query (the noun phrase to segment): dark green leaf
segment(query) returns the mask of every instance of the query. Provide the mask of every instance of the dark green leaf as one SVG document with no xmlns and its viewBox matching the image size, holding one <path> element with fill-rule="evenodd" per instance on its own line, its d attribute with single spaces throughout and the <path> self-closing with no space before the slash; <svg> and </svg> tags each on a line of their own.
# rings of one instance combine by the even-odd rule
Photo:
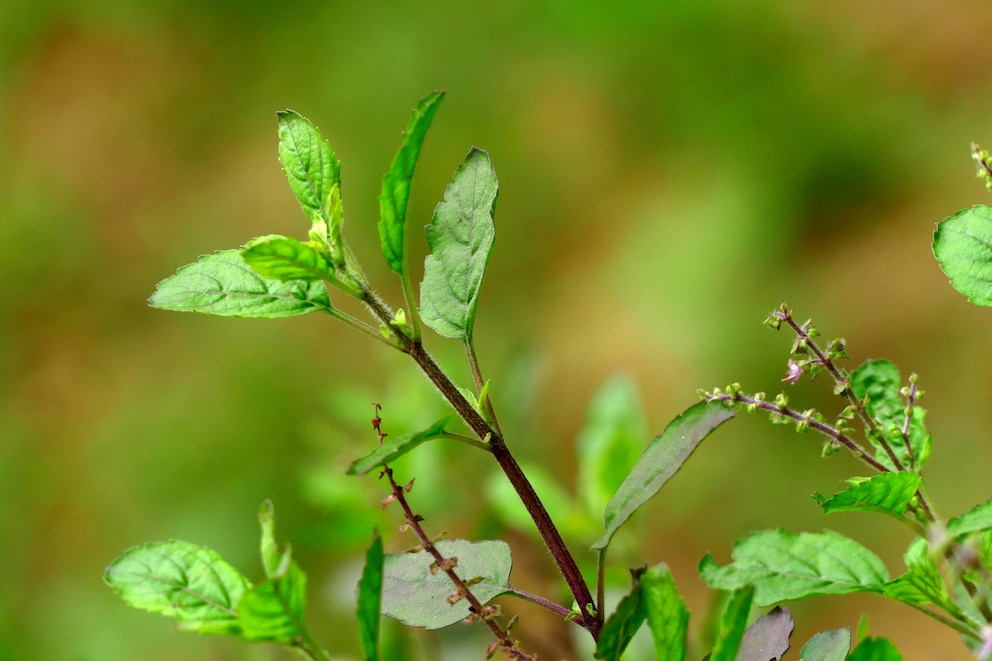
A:
<svg viewBox="0 0 992 661">
<path fill-rule="evenodd" d="M 992 305 L 992 208 L 981 204 L 958 212 L 938 224 L 933 241 L 933 251 L 944 273 L 948 276 L 953 287 L 975 305 L 986 306 Z"/>
<path fill-rule="evenodd" d="M 851 390 L 858 399 L 865 400 L 868 414 L 877 421 L 880 430 L 904 469 L 921 469 L 929 456 L 931 440 L 924 426 L 925 410 L 915 405 L 909 431 L 909 449 L 901 432 L 905 422 L 905 404 L 899 392 L 902 384 L 899 369 L 888 360 L 867 360 L 852 373 L 850 381 Z M 869 434 L 869 439 L 876 450 L 875 459 L 892 470 L 898 470 L 887 453 L 883 450 L 880 439 Z"/>
<path fill-rule="evenodd" d="M 754 587 L 748 586 L 734 591 L 721 616 L 720 625 L 713 650 L 710 656 L 710 661 L 735 661 L 744 636 L 755 592 Z"/>
<path fill-rule="evenodd" d="M 402 276 L 404 264 L 405 236 L 405 221 L 412 178 L 424 138 L 444 96 L 444 92 L 435 92 L 422 99 L 414 110 L 408 126 L 403 135 L 402 145 L 383 180 L 382 189 L 379 199 L 380 205 L 380 216 L 379 231 L 382 250 L 391 268 Z"/>
<path fill-rule="evenodd" d="M 648 436 L 647 425 L 636 386 L 629 377 L 618 375 L 611 378 L 598 389 L 587 408 L 584 426 L 576 442 L 578 472 L 576 481 L 587 510 L 595 516 L 602 512 L 621 485 L 642 451 L 644 442 Z"/>
<path fill-rule="evenodd" d="M 379 629 L 380 609 L 382 597 L 384 555 L 381 536 L 376 530 L 372 544 L 366 554 L 366 560 L 361 579 L 358 586 L 357 611 L 357 616 L 364 661 L 379 661 L 380 657 L 379 648 Z"/>
<path fill-rule="evenodd" d="M 647 569 L 641 576 L 639 586 L 648 626 L 652 633 L 657 659 L 669 661 L 685 661 L 687 650 L 686 638 L 689 620 L 689 613 L 676 587 L 668 567 L 663 564 Z"/>
<path fill-rule="evenodd" d="M 847 661 L 903 661 L 903 658 L 896 647 L 889 640 L 882 638 L 865 638 L 847 658 Z"/>
<path fill-rule="evenodd" d="M 303 618 L 306 604 L 306 576 L 294 561 L 290 559 L 288 553 L 283 555 L 283 560 L 277 574 L 272 578 L 254 587 L 242 596 L 237 608 L 244 640 L 271 642 L 292 645 L 304 632 Z"/>
<path fill-rule="evenodd" d="M 622 598 L 613 614 L 605 621 L 596 647 L 595 658 L 607 661 L 619 661 L 624 651 L 644 621 L 646 616 L 643 595 L 636 577 L 635 584 L 631 592 Z"/>
<path fill-rule="evenodd" d="M 850 650 L 851 638 L 850 630 L 845 628 L 815 633 L 801 650 L 799 661 L 845 661 Z"/>
<path fill-rule="evenodd" d="M 244 593 L 251 588 L 250 582 L 211 549 L 173 540 L 140 545 L 127 550 L 107 568 L 104 580 L 130 606 L 175 618 L 180 629 L 195 631 L 202 634 L 233 635 L 240 633 L 237 606 Z"/>
<path fill-rule="evenodd" d="M 340 164 L 329 144 L 310 121 L 290 109 L 277 113 L 279 124 L 279 159 L 291 187 L 304 212 L 316 226 L 324 223 L 324 236 L 331 225 L 332 189 L 336 187 L 340 190 Z"/>
<path fill-rule="evenodd" d="M 152 307 L 168 310 L 197 312 L 222 316 L 266 318 L 286 317 L 333 309 L 323 282 L 282 281 L 263 278 L 246 263 L 238 250 L 227 250 L 201 257 L 197 262 L 180 268 L 176 274 L 161 281 L 148 302 Z"/>
<path fill-rule="evenodd" d="M 951 537 L 958 538 L 974 533 L 992 529 L 992 500 L 980 504 L 958 517 L 952 518 L 947 525 L 947 532 Z"/>
<path fill-rule="evenodd" d="M 752 583 L 756 588 L 755 600 L 760 607 L 817 594 L 843 594 L 857 592 L 880 592 L 889 579 L 886 569 L 878 557 L 862 545 L 842 535 L 828 530 L 821 534 L 803 533 L 798 536 L 780 529 L 759 531 L 735 543 L 733 553 L 734 563 L 720 567 L 708 553 L 699 563 L 700 576 L 712 587 L 729 591 Z"/>
<path fill-rule="evenodd" d="M 734 661 L 779 661 L 790 647 L 790 638 L 794 625 L 791 613 L 786 609 L 778 607 L 760 618 L 747 628 L 736 657 Z"/>
<path fill-rule="evenodd" d="M 491 252 L 495 233 L 493 217 L 499 184 L 488 154 L 481 149 L 473 148 L 455 174 L 452 182 L 446 189 L 443 201 L 437 205 L 432 222 L 426 230 L 430 252 L 425 261 L 424 278 L 421 287 L 421 319 L 442 336 L 470 342 L 483 278 Z"/>
<path fill-rule="evenodd" d="M 671 422 L 665 430 L 650 443 L 607 506 L 604 516 L 605 534 L 592 546 L 594 550 L 605 548 L 616 531 L 641 506 L 657 493 L 661 488 L 681 467 L 701 441 L 722 423 L 733 416 L 733 411 L 718 401 L 698 403 L 689 408 Z"/>
<path fill-rule="evenodd" d="M 878 473 L 870 478 L 856 478 L 849 481 L 851 487 L 831 497 L 815 494 L 814 497 L 826 513 L 842 511 L 872 511 L 895 515 L 901 517 L 919 487 L 920 477 L 918 473 L 911 472 Z"/>
<path fill-rule="evenodd" d="M 354 297 L 361 297 L 362 291 L 360 287 L 340 279 L 328 258 L 317 246 L 279 235 L 268 235 L 252 239 L 241 251 L 242 256 L 247 264 L 257 273 L 265 278 L 281 281 L 317 281 L 322 280 L 332 284 Z"/>
<path fill-rule="evenodd" d="M 385 556 L 381 613 L 411 626 L 437 629 L 459 622 L 469 614 L 469 604 L 463 599 L 452 605 L 447 599 L 456 589 L 443 571 L 431 572 L 433 557 L 425 551 Z M 436 543 L 437 548 L 444 558 L 458 558 L 456 573 L 465 581 L 481 576 L 481 581 L 471 587 L 472 593 L 484 604 L 509 590 L 509 575 L 512 562 L 509 545 L 502 541 L 471 542 L 464 540 L 444 540 Z"/>
<path fill-rule="evenodd" d="M 446 425 L 450 424 L 451 416 L 447 416 L 435 422 L 429 429 L 419 432 L 406 434 L 393 438 L 387 437 L 386 441 L 369 454 L 353 462 L 348 471 L 348 475 L 363 475 L 376 468 L 391 462 L 409 452 L 419 445 L 444 433 Z"/>
</svg>

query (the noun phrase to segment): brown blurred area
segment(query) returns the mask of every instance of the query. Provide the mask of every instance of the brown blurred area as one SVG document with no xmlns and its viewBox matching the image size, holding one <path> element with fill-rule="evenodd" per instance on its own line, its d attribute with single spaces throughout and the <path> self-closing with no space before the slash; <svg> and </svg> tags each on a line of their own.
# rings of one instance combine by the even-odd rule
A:
<svg viewBox="0 0 992 661">
<path fill-rule="evenodd" d="M 144 303 L 157 281 L 199 256 L 270 232 L 303 237 L 308 229 L 276 162 L 276 111 L 290 106 L 316 122 L 342 159 L 347 238 L 387 300 L 401 306 L 399 290 L 377 249 L 378 189 L 414 103 L 434 88 L 448 91 L 422 152 L 409 213 L 415 265 L 426 248 L 421 232 L 452 173 L 472 144 L 489 150 L 501 181 L 496 245 L 480 306 L 475 342 L 520 460 L 545 466 L 566 490 L 575 488 L 573 447 L 590 394 L 611 374 L 623 371 L 639 384 L 652 431 L 695 401 L 695 390 L 740 381 L 748 391 L 779 389 L 791 337 L 767 331 L 760 322 L 783 299 L 830 337 L 846 336 L 853 362 L 884 355 L 920 377 L 935 443 L 927 480 L 941 516 L 953 516 L 988 498 L 992 311 L 972 307 L 947 284 L 928 247 L 936 221 L 989 197 L 972 177 L 968 142 L 992 143 L 992 12 L 969 1 L 802 4 L 773 1 L 470 3 L 35 2 L 8 0 L 0 9 L 0 337 L 0 659 L 290 659 L 272 648 L 175 632 L 167 620 L 128 609 L 101 581 L 102 570 L 121 550 L 144 541 L 178 538 L 215 548 L 250 577 L 259 578 L 255 513 L 265 497 L 274 500 L 280 529 L 310 576 L 310 623 L 337 658 L 358 658 L 352 599 L 357 564 L 374 528 L 394 530 L 398 522 L 377 510 L 382 485 L 342 474 L 371 442 L 371 401 L 380 401 L 387 430 L 430 422 L 443 407 L 412 366 L 340 325 L 314 317 L 277 321 L 223 319 L 152 311 Z M 876 550 L 897 575 L 909 532 L 866 514 L 823 515 L 809 494 L 842 489 L 841 479 L 864 471 L 849 456 L 819 460 L 819 440 L 740 418 L 720 430 L 638 518 L 616 560 L 621 565 L 669 562 L 698 630 L 711 595 L 694 570 L 705 551 L 726 562 L 734 540 L 755 529 L 840 530 Z M 503 530 L 477 488 L 496 468 L 464 447 L 437 447 L 403 465 L 418 480 L 417 503 L 433 525 L 460 536 L 504 535 L 517 552 L 515 580 L 565 601 L 545 555 L 527 531 Z M 870 621 L 870 634 L 891 637 L 909 660 L 970 658 L 958 636 L 913 611 L 870 597 L 824 597 L 789 605 L 798 621 L 791 658 L 813 632 Z M 409 647 L 447 658 L 482 658 L 486 636 L 462 629 L 413 637 Z M 545 615 L 526 608 L 520 634 L 546 657 L 581 653 Z M 796 386 L 793 401 L 835 411 L 827 384 Z M 465 376 L 460 350 L 430 341 L 452 371 Z M 393 551 L 406 543 L 389 533 Z"/>
</svg>

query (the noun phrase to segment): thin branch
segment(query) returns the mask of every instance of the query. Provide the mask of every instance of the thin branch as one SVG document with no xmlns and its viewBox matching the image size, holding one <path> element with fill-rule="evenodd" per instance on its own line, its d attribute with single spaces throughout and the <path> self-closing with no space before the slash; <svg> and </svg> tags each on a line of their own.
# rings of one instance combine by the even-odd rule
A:
<svg viewBox="0 0 992 661">
<path fill-rule="evenodd" d="M 570 614 L 570 610 L 561 605 L 539 596 L 511 586 L 509 593 L 520 598 L 538 605 L 561 616 L 563 618 L 567 618 Z"/>
</svg>

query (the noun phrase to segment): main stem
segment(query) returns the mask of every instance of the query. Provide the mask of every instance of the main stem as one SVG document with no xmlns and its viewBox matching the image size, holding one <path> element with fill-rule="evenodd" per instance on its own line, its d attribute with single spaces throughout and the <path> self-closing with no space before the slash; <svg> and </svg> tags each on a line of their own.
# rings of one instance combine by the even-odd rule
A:
<svg viewBox="0 0 992 661">
<path fill-rule="evenodd" d="M 600 620 L 587 610 L 596 604 L 575 561 L 535 490 L 509 450 L 501 434 L 490 426 L 462 395 L 419 342 L 412 342 L 403 349 L 410 355 L 474 432 L 482 439 L 488 438 L 490 450 L 530 515 L 577 602 L 582 616 L 579 623 L 591 633 L 594 639 L 598 640 L 600 629 Z"/>
</svg>

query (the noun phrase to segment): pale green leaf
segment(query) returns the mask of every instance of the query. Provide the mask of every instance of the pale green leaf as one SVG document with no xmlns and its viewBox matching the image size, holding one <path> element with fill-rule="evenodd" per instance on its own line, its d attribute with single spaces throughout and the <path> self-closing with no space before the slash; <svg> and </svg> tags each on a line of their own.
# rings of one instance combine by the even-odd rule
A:
<svg viewBox="0 0 992 661">
<path fill-rule="evenodd" d="M 777 607 L 770 612 L 761 617 L 747 628 L 734 661 L 779 661 L 790 647 L 790 637 L 794 627 L 794 622 L 788 609 Z"/>
<path fill-rule="evenodd" d="M 853 486 L 829 498 L 815 493 L 814 497 L 826 513 L 845 511 L 874 511 L 901 517 L 916 494 L 920 481 L 920 474 L 913 472 L 889 472 L 876 474 L 870 478 L 857 478 L 850 481 Z"/>
<path fill-rule="evenodd" d="M 197 312 L 221 316 L 271 318 L 295 316 L 318 311 L 329 311 L 333 309 L 325 286 L 322 282 L 282 281 L 265 278 L 257 273 L 246 263 L 238 250 L 228 250 L 201 257 L 197 262 L 180 268 L 176 274 L 161 281 L 148 302 L 150 306 L 167 310 Z"/>
<path fill-rule="evenodd" d="M 951 537 L 958 538 L 974 533 L 992 529 L 992 500 L 980 504 L 963 514 L 948 521 L 947 528 L 947 532 Z"/>
<path fill-rule="evenodd" d="M 652 635 L 657 658 L 669 661 L 685 661 L 687 650 L 686 639 L 689 621 L 689 612 L 676 587 L 668 567 L 663 564 L 647 569 L 640 577 L 639 589 L 641 593 L 647 623 Z"/>
<path fill-rule="evenodd" d="M 238 619 L 237 606 L 242 597 L 251 587 L 250 582 L 213 550 L 180 541 L 147 543 L 127 550 L 107 568 L 103 579 L 130 606 L 175 618 L 180 629 L 195 631 L 202 634 L 237 635 L 242 631 Z"/>
<path fill-rule="evenodd" d="M 521 467 L 547 510 L 555 513 L 556 526 L 565 538 L 583 538 L 595 534 L 598 528 L 598 522 L 590 518 L 583 509 L 577 506 L 572 495 L 553 474 L 539 464 L 532 464 L 522 460 Z M 485 501 L 502 524 L 540 539 L 540 533 L 535 526 L 531 517 L 513 486 L 502 471 L 495 470 L 485 484 Z"/>
<path fill-rule="evenodd" d="M 702 440 L 721 424 L 733 416 L 733 411 L 718 401 L 697 403 L 670 422 L 663 433 L 659 435 L 650 443 L 629 473 L 607 506 L 604 516 L 605 534 L 591 547 L 595 550 L 606 548 L 616 530 L 626 522 L 634 512 L 658 492 L 661 488 L 681 467 Z"/>
<path fill-rule="evenodd" d="M 886 568 L 878 557 L 862 545 L 840 534 L 827 530 L 823 534 L 804 533 L 797 535 L 780 529 L 759 531 L 734 544 L 732 564 L 720 567 L 708 553 L 699 563 L 700 576 L 713 588 L 731 590 L 753 584 L 756 588 L 755 601 L 760 606 L 772 605 L 783 601 L 821 594 L 842 594 L 858 592 L 881 592 L 885 583 L 889 580 Z"/>
<path fill-rule="evenodd" d="M 248 641 L 269 642 L 292 645 L 304 632 L 303 620 L 306 602 L 306 576 L 296 563 L 286 555 L 279 574 L 252 588 L 242 596 L 237 608 L 243 638 Z"/>
<path fill-rule="evenodd" d="M 883 592 L 886 596 L 913 605 L 933 603 L 955 617 L 963 617 L 961 611 L 951 598 L 938 568 L 930 554 L 930 547 L 925 539 L 915 538 L 904 555 L 904 561 L 909 571 L 885 585 Z"/>
<path fill-rule="evenodd" d="M 469 604 L 463 599 L 452 605 L 447 599 L 456 589 L 444 571 L 430 572 L 434 559 L 427 551 L 386 555 L 383 571 L 382 614 L 399 620 L 410 626 L 438 629 L 459 622 L 469 614 Z M 471 586 L 472 593 L 484 604 L 509 590 L 509 576 L 512 562 L 509 545 L 502 541 L 471 542 L 464 540 L 443 540 L 434 544 L 445 559 L 457 558 L 456 574 L 465 581 L 481 576 L 481 581 Z"/>
<path fill-rule="evenodd" d="M 869 415 L 876 420 L 883 436 L 902 465 L 902 469 L 921 469 L 929 456 L 931 440 L 924 426 L 925 410 L 918 406 L 914 407 L 909 429 L 909 444 L 908 448 L 901 431 L 905 423 L 905 404 L 899 392 L 902 384 L 899 369 L 887 359 L 867 360 L 850 375 L 850 386 L 853 393 L 859 400 L 866 400 L 866 408 Z M 892 470 L 897 470 L 888 453 L 882 448 L 881 440 L 869 434 L 869 440 L 875 448 L 875 459 Z"/>
<path fill-rule="evenodd" d="M 428 243 L 431 253 L 426 257 L 421 292 L 420 314 L 424 322 L 442 336 L 471 342 L 481 286 L 492 248 L 495 232 L 493 219 L 498 189 L 498 181 L 488 155 L 484 150 L 473 148 L 455 173 L 452 183 L 447 186 L 443 201 L 437 205 L 432 222 L 426 229 Z"/>
<path fill-rule="evenodd" d="M 799 661 L 845 661 L 850 650 L 851 638 L 850 630 L 845 628 L 815 633 L 804 646 L 800 653 Z"/>
<path fill-rule="evenodd" d="M 379 231 L 382 250 L 390 267 L 398 274 L 402 275 L 404 264 L 406 214 L 412 179 L 423 141 L 440 104 L 444 96 L 444 92 L 435 92 L 422 99 L 414 110 L 408 126 L 403 135 L 402 145 L 383 180 L 380 198 L 380 216 Z"/>
<path fill-rule="evenodd" d="M 348 471 L 348 475 L 363 475 L 376 468 L 384 465 L 397 459 L 425 442 L 438 437 L 444 433 L 446 427 L 451 421 L 451 416 L 447 416 L 435 422 L 430 428 L 419 432 L 410 433 L 394 437 L 387 437 L 385 441 L 369 454 L 353 462 Z"/>
<path fill-rule="evenodd" d="M 267 578 L 273 578 L 278 572 L 283 558 L 275 538 L 275 522 L 274 507 L 271 500 L 265 500 L 260 508 L 259 519 L 261 530 L 260 553 L 264 570 Z"/>
<path fill-rule="evenodd" d="M 322 223 L 328 228 L 331 223 L 329 211 L 333 187 L 340 187 L 340 164 L 329 144 L 310 121 L 291 110 L 277 112 L 279 127 L 279 159 L 292 190 L 304 212 L 315 225 Z"/>
<path fill-rule="evenodd" d="M 744 636 L 755 592 L 754 587 L 746 586 L 735 590 L 726 604 L 720 620 L 720 626 L 709 661 L 735 661 Z"/>
<path fill-rule="evenodd" d="M 576 441 L 577 471 L 576 484 L 587 510 L 595 516 L 604 511 L 607 505 L 622 484 L 644 448 L 644 442 L 648 435 L 647 425 L 635 383 L 629 377 L 618 375 L 606 381 L 594 394 L 586 412 L 584 425 Z"/>
<path fill-rule="evenodd" d="M 357 616 L 364 661 L 379 661 L 380 657 L 379 633 L 380 611 L 382 596 L 384 555 L 382 538 L 376 530 L 371 547 L 366 552 L 366 559 L 361 579 L 358 586 L 357 609 Z"/>
<path fill-rule="evenodd" d="M 992 306 L 992 207 L 977 205 L 970 208 L 961 210 L 939 223 L 933 239 L 933 252 L 943 271 L 950 279 L 951 285 L 975 305 Z"/>
</svg>

